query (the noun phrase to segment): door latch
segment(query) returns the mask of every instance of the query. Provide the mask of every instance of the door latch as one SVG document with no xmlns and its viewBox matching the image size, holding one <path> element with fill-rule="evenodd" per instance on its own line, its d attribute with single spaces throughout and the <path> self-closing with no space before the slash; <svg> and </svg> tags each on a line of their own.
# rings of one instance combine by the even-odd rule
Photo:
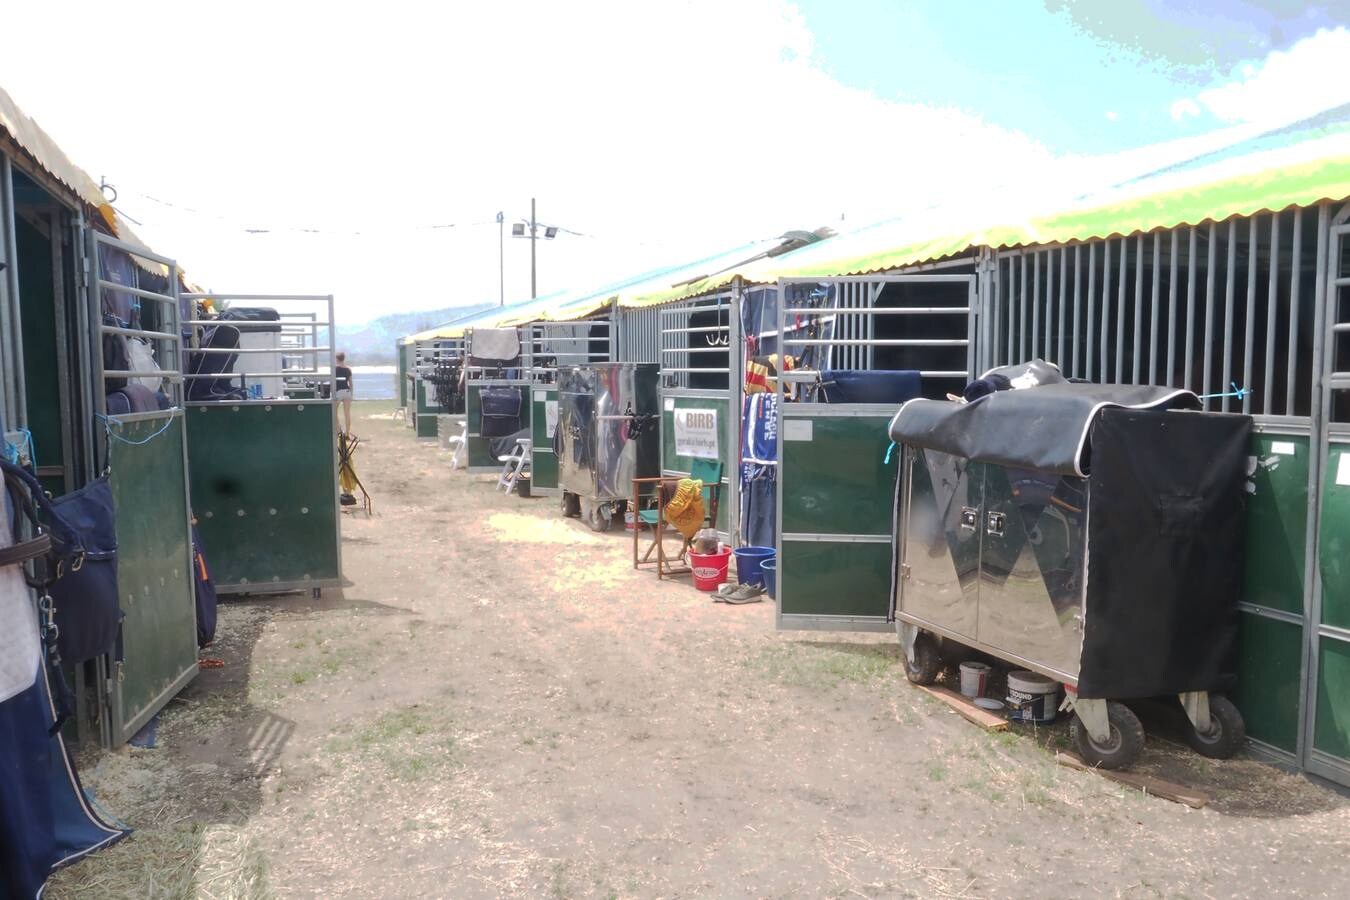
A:
<svg viewBox="0 0 1350 900">
<path fill-rule="evenodd" d="M 912 570 L 909 564 L 901 563 L 900 568 L 901 580 L 907 580 L 911 578 Z"/>
<path fill-rule="evenodd" d="M 974 531 L 977 527 L 978 519 L 978 510 L 973 507 L 963 507 L 961 513 L 960 524 L 961 528 Z"/>
<path fill-rule="evenodd" d="M 1006 514 L 999 512 L 988 512 L 986 520 L 986 532 L 992 536 L 1003 537 L 1006 523 Z"/>
</svg>

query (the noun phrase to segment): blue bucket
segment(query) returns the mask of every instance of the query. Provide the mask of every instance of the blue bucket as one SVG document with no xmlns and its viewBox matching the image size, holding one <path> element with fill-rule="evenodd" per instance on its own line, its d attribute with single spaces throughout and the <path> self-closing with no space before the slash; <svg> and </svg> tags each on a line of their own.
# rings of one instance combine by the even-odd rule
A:
<svg viewBox="0 0 1350 900">
<path fill-rule="evenodd" d="M 762 560 L 760 563 L 761 572 L 766 592 L 771 599 L 776 599 L 776 573 L 777 563 L 776 556 Z"/>
<path fill-rule="evenodd" d="M 775 556 L 775 549 L 771 547 L 750 546 L 734 550 L 736 566 L 739 583 L 745 585 L 765 585 L 765 579 L 761 564 L 766 560 L 772 560 Z"/>
</svg>

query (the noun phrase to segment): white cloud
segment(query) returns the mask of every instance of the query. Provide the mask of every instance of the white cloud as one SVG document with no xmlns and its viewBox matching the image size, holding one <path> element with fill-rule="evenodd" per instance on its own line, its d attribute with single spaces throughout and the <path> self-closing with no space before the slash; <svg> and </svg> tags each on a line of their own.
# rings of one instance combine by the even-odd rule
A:
<svg viewBox="0 0 1350 900">
<path fill-rule="evenodd" d="M 1350 81 L 1341 73 L 1350 57 L 1350 29 L 1339 27 L 1333 30 L 1324 29 L 1294 44 L 1286 51 L 1273 51 L 1259 66 L 1246 63 L 1229 83 L 1200 92 L 1195 99 L 1218 120 L 1225 123 L 1253 122 L 1275 125 L 1292 121 L 1350 102 Z M 1177 104 L 1173 104 L 1173 115 L 1176 119 Z"/>
<path fill-rule="evenodd" d="M 1189 98 L 1182 98 L 1173 102 L 1169 110 L 1171 118 L 1177 122 L 1181 122 L 1188 118 L 1196 118 L 1202 115 L 1202 111 L 1199 105 L 1193 100 Z"/>
<path fill-rule="evenodd" d="M 1119 121 L 1119 113 L 1113 110 L 1109 110 L 1104 113 L 1105 118 L 1109 121 L 1114 122 Z"/>
</svg>

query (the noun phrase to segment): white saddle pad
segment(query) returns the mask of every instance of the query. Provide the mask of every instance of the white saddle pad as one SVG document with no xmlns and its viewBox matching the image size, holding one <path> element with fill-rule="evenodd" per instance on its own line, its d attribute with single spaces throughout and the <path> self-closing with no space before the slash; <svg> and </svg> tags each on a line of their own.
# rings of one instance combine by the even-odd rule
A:
<svg viewBox="0 0 1350 900">
<path fill-rule="evenodd" d="M 28 689 L 35 683 L 40 663 L 40 649 L 37 618 L 29 589 L 24 581 L 20 566 L 0 567 L 0 703 Z M 0 548 L 9 547 L 13 542 L 9 515 L 5 504 L 0 497 Z"/>
</svg>

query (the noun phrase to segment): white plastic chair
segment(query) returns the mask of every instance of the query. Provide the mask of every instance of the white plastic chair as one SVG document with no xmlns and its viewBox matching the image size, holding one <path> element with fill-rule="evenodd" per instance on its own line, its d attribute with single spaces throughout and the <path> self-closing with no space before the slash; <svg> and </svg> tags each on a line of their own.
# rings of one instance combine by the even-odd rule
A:
<svg viewBox="0 0 1350 900">
<path fill-rule="evenodd" d="M 452 469 L 456 469 L 464 465 L 464 457 L 467 451 L 467 421 L 462 421 L 460 425 L 460 432 L 451 436 L 448 441 L 448 446 L 452 451 L 451 465 Z"/>
<path fill-rule="evenodd" d="M 532 451 L 532 440 L 527 438 L 519 438 L 512 453 L 497 457 L 504 464 L 497 485 L 505 494 L 510 494 L 521 477 L 528 476 Z"/>
</svg>

